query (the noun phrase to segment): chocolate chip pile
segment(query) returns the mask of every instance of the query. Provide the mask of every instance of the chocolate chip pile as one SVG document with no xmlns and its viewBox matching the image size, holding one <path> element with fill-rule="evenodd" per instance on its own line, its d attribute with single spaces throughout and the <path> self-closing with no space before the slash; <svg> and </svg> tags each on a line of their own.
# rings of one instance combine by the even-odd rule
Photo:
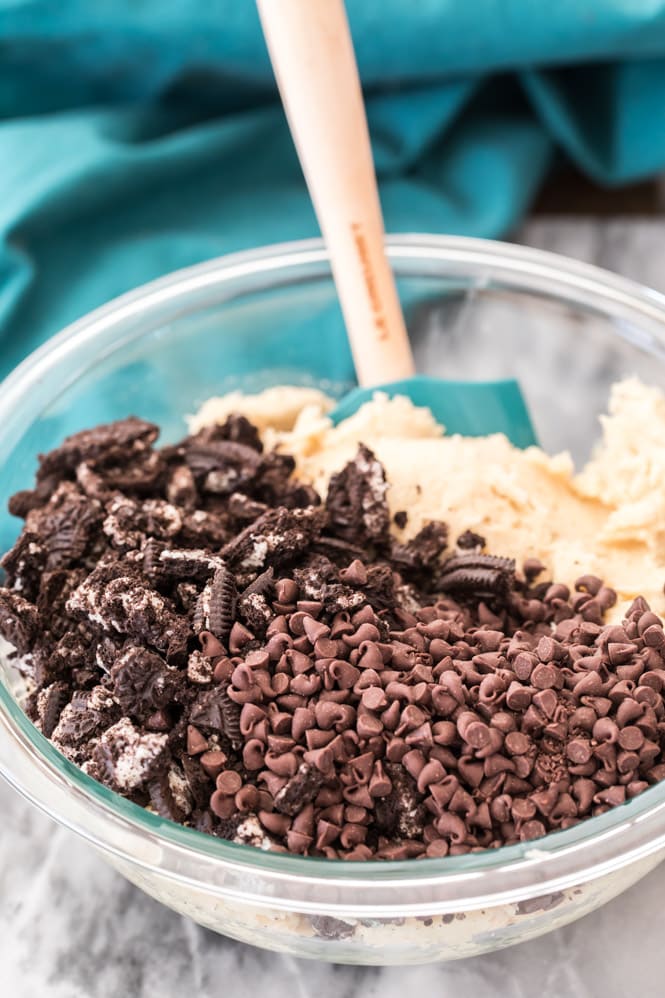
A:
<svg viewBox="0 0 665 998">
<path fill-rule="evenodd" d="M 405 544 L 392 534 L 383 468 L 366 447 L 331 481 L 326 501 L 293 477 L 293 458 L 264 451 L 255 428 L 239 415 L 172 446 L 154 449 L 158 427 L 134 418 L 74 435 L 41 459 L 35 490 L 14 495 L 9 509 L 26 520 L 23 533 L 3 562 L 8 587 L 0 590 L 0 632 L 14 646 L 17 663 L 31 682 L 28 715 L 65 756 L 117 792 L 167 818 L 234 841 L 282 851 L 350 860 L 445 856 L 533 839 L 620 804 L 665 776 L 665 635 L 662 621 L 638 598 L 620 627 L 602 623 L 617 596 L 592 575 L 579 578 L 574 590 L 542 580 L 543 566 L 531 560 L 518 573 L 511 559 L 483 553 L 484 538 L 467 531 L 449 549 L 446 525 L 433 521 Z M 399 511 L 395 524 L 405 527 L 408 513 Z"/>
</svg>

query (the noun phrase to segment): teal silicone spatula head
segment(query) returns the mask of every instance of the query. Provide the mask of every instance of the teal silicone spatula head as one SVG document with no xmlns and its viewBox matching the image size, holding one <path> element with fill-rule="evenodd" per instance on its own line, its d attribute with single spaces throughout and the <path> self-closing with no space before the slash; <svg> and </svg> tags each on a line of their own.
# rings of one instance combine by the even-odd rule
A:
<svg viewBox="0 0 665 998">
<path fill-rule="evenodd" d="M 428 406 L 448 431 L 477 436 L 502 430 L 518 447 L 536 442 L 519 386 L 513 381 L 488 383 L 452 382 L 417 376 L 396 286 L 385 251 L 383 222 L 357 65 L 343 0 L 329 0 L 323 5 L 307 0 L 258 0 L 258 7 L 277 82 L 305 178 L 330 255 L 333 274 L 346 325 L 360 388 L 344 399 L 333 414 L 336 420 L 350 414 L 379 388 L 392 394 L 404 394 L 418 405 Z"/>
<path fill-rule="evenodd" d="M 429 408 L 437 422 L 443 426 L 448 434 L 456 433 L 467 436 L 481 436 L 503 432 L 516 447 L 524 448 L 538 443 L 519 384 L 514 380 L 504 380 L 477 382 L 438 379 L 422 375 L 415 376 L 375 387 L 358 387 L 345 396 L 329 415 L 335 424 L 355 413 L 362 404 L 371 400 L 376 391 L 380 391 L 391 397 L 398 395 L 407 396 L 415 405 Z"/>
</svg>

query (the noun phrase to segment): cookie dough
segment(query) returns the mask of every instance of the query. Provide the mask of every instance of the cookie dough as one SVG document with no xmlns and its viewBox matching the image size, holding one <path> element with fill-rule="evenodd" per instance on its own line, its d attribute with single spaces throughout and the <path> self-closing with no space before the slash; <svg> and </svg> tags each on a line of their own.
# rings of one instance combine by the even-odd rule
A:
<svg viewBox="0 0 665 998">
<path fill-rule="evenodd" d="M 661 391 L 630 378 L 612 387 L 608 414 L 601 417 L 602 437 L 588 465 L 577 474 L 569 453 L 550 456 L 536 446 L 519 451 L 502 434 L 477 439 L 446 434 L 428 410 L 416 407 L 403 397 L 391 399 L 379 393 L 350 418 L 335 427 L 327 416 L 333 401 L 310 389 L 276 388 L 255 396 L 235 396 L 207 402 L 191 423 L 191 430 L 226 418 L 230 405 L 253 420 L 261 413 L 260 427 L 266 447 L 276 446 L 297 459 L 296 475 L 325 495 L 329 479 L 353 457 L 360 442 L 369 447 L 384 466 L 389 486 L 387 498 L 392 515 L 407 512 L 404 529 L 393 528 L 402 540 L 412 538 L 427 521 L 438 519 L 448 523 L 452 537 L 470 528 L 486 538 L 488 551 L 517 558 L 518 563 L 532 556 L 542 561 L 551 577 L 569 585 L 583 572 L 593 572 L 618 592 L 619 600 L 612 617 L 618 620 L 635 596 L 642 594 L 659 614 L 665 610 L 665 397 Z"/>
</svg>

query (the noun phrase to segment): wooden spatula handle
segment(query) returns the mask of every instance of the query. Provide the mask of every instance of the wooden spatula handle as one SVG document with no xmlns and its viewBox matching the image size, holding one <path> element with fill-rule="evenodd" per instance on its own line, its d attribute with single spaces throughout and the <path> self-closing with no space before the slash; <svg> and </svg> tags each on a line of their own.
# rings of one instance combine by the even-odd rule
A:
<svg viewBox="0 0 665 998">
<path fill-rule="evenodd" d="M 331 256 L 333 274 L 346 324 L 359 383 L 366 386 L 411 376 L 415 368 L 394 279 L 385 252 L 383 222 L 358 71 L 343 0 L 257 0 L 261 21 L 287 117 L 322 232 Z"/>
</svg>

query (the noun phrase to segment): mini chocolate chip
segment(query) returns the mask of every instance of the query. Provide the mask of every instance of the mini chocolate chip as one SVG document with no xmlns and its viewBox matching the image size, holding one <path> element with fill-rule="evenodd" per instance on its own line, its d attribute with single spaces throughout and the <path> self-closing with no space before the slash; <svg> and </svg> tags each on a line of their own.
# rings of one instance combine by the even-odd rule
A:
<svg viewBox="0 0 665 998">
<path fill-rule="evenodd" d="M 209 746 L 208 741 L 196 727 L 189 725 L 187 729 L 187 753 L 192 756 L 201 754 L 207 750 Z"/>
<path fill-rule="evenodd" d="M 351 562 L 347 568 L 340 571 L 339 576 L 342 581 L 352 586 L 362 586 L 366 585 L 368 577 L 367 572 L 363 563 L 358 558 Z"/>
<path fill-rule="evenodd" d="M 624 750 L 637 751 L 644 745 L 645 738 L 643 733 L 638 726 L 628 725 L 618 731 L 618 740 L 619 744 Z"/>
<path fill-rule="evenodd" d="M 505 749 L 513 756 L 518 756 L 523 755 L 528 752 L 532 744 L 530 739 L 524 734 L 516 731 L 507 733 L 505 740 Z"/>
<path fill-rule="evenodd" d="M 577 592 L 588 593 L 592 596 L 596 596 L 603 584 L 602 579 L 592 575 L 584 575 L 577 578 L 574 585 Z"/>
<path fill-rule="evenodd" d="M 548 664 L 541 664 L 536 666 L 531 674 L 530 681 L 535 688 L 541 690 L 557 688 L 561 685 L 561 673 L 555 666 Z"/>
<path fill-rule="evenodd" d="M 585 764 L 591 759 L 592 751 L 591 747 L 588 742 L 580 738 L 576 738 L 569 742 L 566 748 L 566 752 L 569 759 L 576 764 Z"/>
<path fill-rule="evenodd" d="M 204 771 L 210 778 L 214 779 L 222 772 L 227 761 L 227 757 L 223 752 L 216 750 L 210 750 L 203 753 L 200 757 L 200 763 Z"/>
<path fill-rule="evenodd" d="M 524 841 L 542 837 L 547 833 L 544 825 L 540 820 L 534 819 L 525 822 L 521 825 L 519 833 L 519 838 Z"/>
</svg>

